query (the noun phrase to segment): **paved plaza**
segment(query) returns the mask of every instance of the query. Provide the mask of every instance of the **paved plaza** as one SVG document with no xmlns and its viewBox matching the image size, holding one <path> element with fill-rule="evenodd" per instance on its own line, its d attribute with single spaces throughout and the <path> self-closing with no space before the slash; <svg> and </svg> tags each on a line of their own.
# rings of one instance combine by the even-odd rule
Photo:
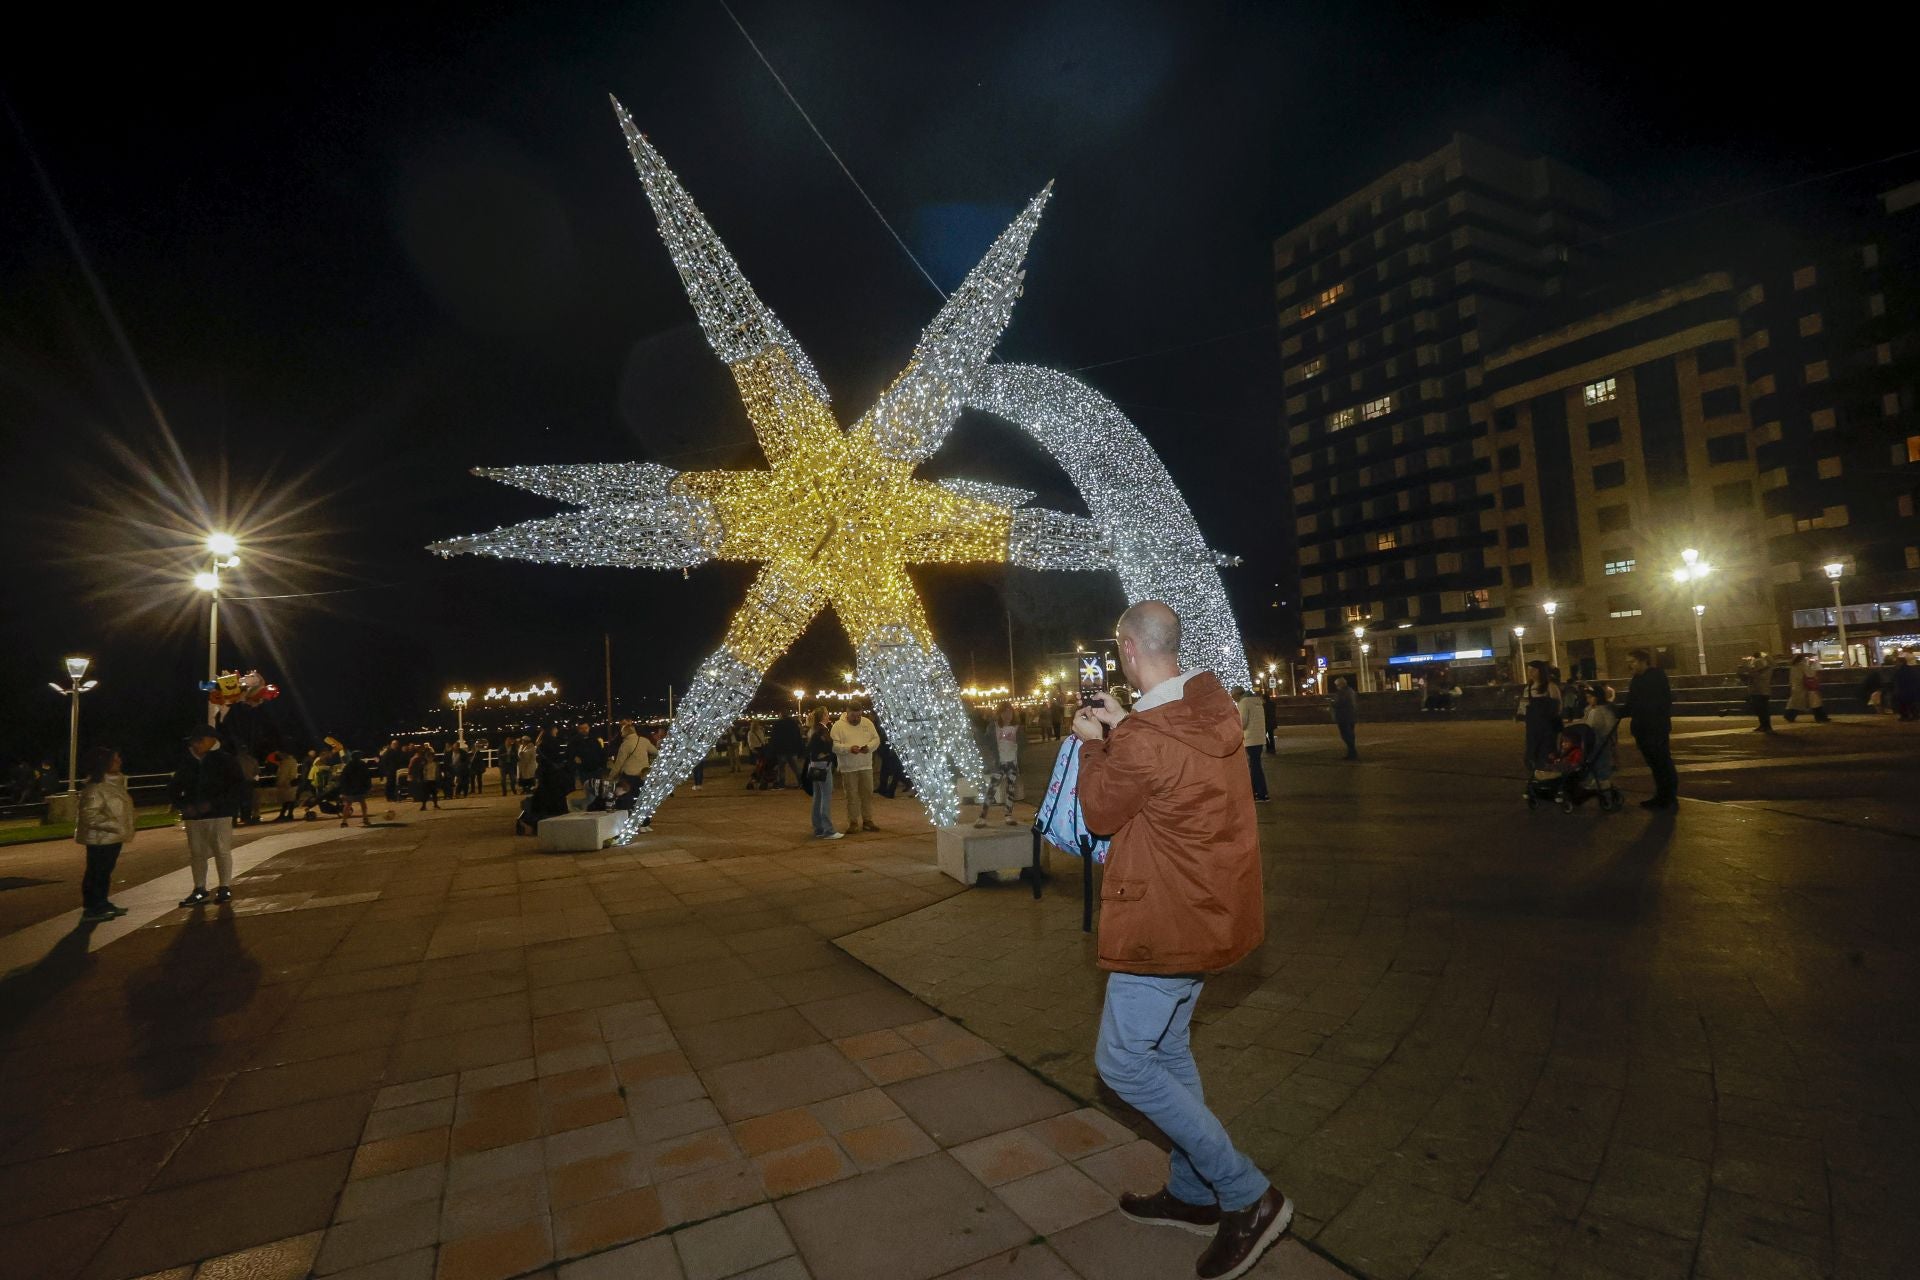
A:
<svg viewBox="0 0 1920 1280">
<path fill-rule="evenodd" d="M 1202 1240 L 1125 1223 L 1113 1194 L 1160 1185 L 1166 1157 L 1100 1089 L 1089 1065 L 1100 985 L 1079 920 L 1079 865 L 1059 856 L 1040 902 L 1021 884 L 965 891 L 932 868 L 932 838 L 912 801 L 881 802 L 882 835 L 811 843 L 797 793 L 750 793 L 723 771 L 662 810 L 656 835 L 597 855 L 543 855 L 507 835 L 511 803 L 494 796 L 360 830 L 306 823 L 245 833 L 239 895 L 229 909 L 180 912 L 179 834 L 144 832 L 114 894 L 133 914 L 90 931 L 16 897 L 70 891 L 72 847 L 8 849 L 1 875 L 43 883 L 0 895 L 0 1015 L 0 1275 L 42 1277 L 646 1278 L 1186 1277 Z M 1273 1277 L 1904 1277 L 1918 1239 L 1915 1003 L 1913 735 L 1862 720 L 1751 737 L 1730 721 L 1680 726 L 1684 804 L 1674 815 L 1526 812 L 1512 764 L 1517 726 L 1418 722 L 1363 728 L 1361 764 L 1341 763 L 1330 727 L 1287 730 L 1267 763 L 1276 801 L 1261 810 L 1270 930 L 1263 948 L 1208 986 L 1194 1036 L 1213 1107 L 1299 1204 L 1298 1232 L 1252 1274 Z"/>
</svg>

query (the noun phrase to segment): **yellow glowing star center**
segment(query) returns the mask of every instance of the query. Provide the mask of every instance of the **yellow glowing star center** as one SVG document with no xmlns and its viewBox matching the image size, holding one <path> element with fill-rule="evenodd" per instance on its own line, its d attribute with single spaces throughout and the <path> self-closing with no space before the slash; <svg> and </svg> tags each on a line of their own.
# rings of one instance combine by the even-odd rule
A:
<svg viewBox="0 0 1920 1280">
<path fill-rule="evenodd" d="M 906 566 L 931 562 L 1005 562 L 1012 514 L 1006 508 L 912 478 L 914 464 L 882 454 L 869 422 L 843 432 L 827 406 L 793 378 L 784 353 L 772 352 L 736 366 L 744 397 L 771 466 L 765 471 L 683 473 L 673 480 L 672 491 L 710 503 L 721 530 L 717 559 L 766 562 L 744 606 L 729 626 L 724 648 L 742 663 L 761 671 L 783 652 L 821 609 L 831 605 L 857 648 L 880 641 L 896 628 L 928 649 L 933 640 Z M 762 417 L 778 399 L 778 418 Z"/>
</svg>

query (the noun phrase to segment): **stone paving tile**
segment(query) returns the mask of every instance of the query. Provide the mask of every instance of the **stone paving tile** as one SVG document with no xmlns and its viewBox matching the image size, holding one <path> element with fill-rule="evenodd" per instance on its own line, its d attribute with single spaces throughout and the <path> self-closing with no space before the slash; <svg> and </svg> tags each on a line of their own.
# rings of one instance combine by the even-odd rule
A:
<svg viewBox="0 0 1920 1280">
<path fill-rule="evenodd" d="M 822 1280 L 853 1280 L 857 1277 L 927 1280 L 1028 1240 L 1032 1231 L 948 1156 L 938 1153 L 793 1196 L 775 1205 L 809 1267 Z M 863 1231 L 846 1230 L 851 1222 L 863 1223 Z"/>
</svg>

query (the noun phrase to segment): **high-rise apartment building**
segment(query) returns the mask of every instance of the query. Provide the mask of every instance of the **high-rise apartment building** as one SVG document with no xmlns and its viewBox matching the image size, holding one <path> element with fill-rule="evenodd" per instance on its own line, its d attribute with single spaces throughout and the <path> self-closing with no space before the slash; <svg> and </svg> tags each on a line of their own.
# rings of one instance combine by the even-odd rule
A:
<svg viewBox="0 0 1920 1280">
<path fill-rule="evenodd" d="M 1485 491 L 1492 493 L 1509 626 L 1495 641 L 1509 648 L 1514 624 L 1524 626 L 1527 654 L 1553 657 L 1569 676 L 1624 675 L 1628 650 L 1642 646 L 1661 653 L 1661 665 L 1679 672 L 1712 671 L 1730 671 L 1747 655 L 1781 649 L 1756 489 L 1756 472 L 1740 361 L 1737 286 L 1729 272 L 1714 272 L 1661 288 L 1616 287 L 1544 310 L 1529 333 L 1485 354 L 1482 413 L 1490 423 L 1493 460 Z"/>
<path fill-rule="evenodd" d="M 1354 627 L 1364 627 L 1378 667 L 1383 647 L 1412 646 L 1425 655 L 1493 650 L 1492 633 L 1504 634 L 1505 598 L 1497 547 L 1499 525 L 1485 481 L 1492 457 L 1487 422 L 1475 422 L 1483 353 L 1515 319 L 1555 292 L 1571 255 L 1603 232 L 1612 218 L 1612 198 L 1600 184 L 1551 160 L 1520 157 L 1461 134 L 1438 152 L 1395 170 L 1275 241 L 1274 258 L 1284 376 L 1286 448 L 1300 558 L 1303 633 L 1335 670 L 1354 665 Z"/>
<path fill-rule="evenodd" d="M 1920 493 L 1920 415 L 1915 400 L 1920 377 L 1920 181 L 1886 192 L 1869 213 L 1839 232 L 1777 244 L 1748 264 L 1751 282 L 1740 296 L 1741 348 L 1753 418 L 1767 549 L 1788 641 L 1841 661 L 1830 566 L 1836 566 L 1850 663 L 1877 662 L 1893 649 L 1920 645 L 1920 522 L 1914 508 Z"/>
</svg>

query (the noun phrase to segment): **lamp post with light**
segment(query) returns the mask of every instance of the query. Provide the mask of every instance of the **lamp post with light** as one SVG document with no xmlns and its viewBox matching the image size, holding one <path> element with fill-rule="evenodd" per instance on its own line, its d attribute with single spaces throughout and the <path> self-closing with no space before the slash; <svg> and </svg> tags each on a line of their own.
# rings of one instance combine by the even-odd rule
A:
<svg viewBox="0 0 1920 1280">
<path fill-rule="evenodd" d="M 232 534 L 215 532 L 208 535 L 204 546 L 209 555 L 209 568 L 193 576 L 193 586 L 209 594 L 208 663 L 207 682 L 212 683 L 218 680 L 218 625 L 221 571 L 239 566 L 238 541 Z M 216 724 L 218 717 L 218 706 L 209 701 L 207 714 L 209 724 Z"/>
<path fill-rule="evenodd" d="M 1526 629 L 1525 625 L 1515 625 L 1512 629 L 1512 634 L 1514 638 L 1517 651 L 1514 673 L 1514 677 L 1516 681 L 1524 682 L 1524 673 L 1526 665 L 1526 652 L 1524 646 L 1524 637 Z"/>
<path fill-rule="evenodd" d="M 1688 548 L 1681 552 L 1683 564 L 1672 572 L 1676 583 L 1689 586 L 1692 598 L 1691 607 L 1694 617 L 1696 640 L 1697 672 L 1702 675 L 1707 674 L 1707 658 L 1704 644 L 1703 617 L 1706 606 L 1699 598 L 1699 582 L 1712 571 L 1712 566 L 1704 560 L 1696 549 Z"/>
<path fill-rule="evenodd" d="M 68 657 L 63 661 L 70 682 L 65 687 L 49 681 L 49 687 L 56 692 L 70 698 L 69 764 L 67 798 L 77 796 L 77 754 L 80 696 L 96 687 L 99 681 L 85 678 L 91 662 L 87 657 Z"/>
<path fill-rule="evenodd" d="M 1557 645 L 1557 629 L 1555 620 L 1557 611 L 1557 602 L 1549 600 L 1543 603 L 1542 608 L 1549 624 L 1549 654 L 1548 663 L 1551 668 L 1558 668 Z"/>
<path fill-rule="evenodd" d="M 1356 660 L 1359 678 L 1359 691 L 1367 691 L 1370 683 L 1365 657 L 1367 647 L 1364 643 L 1367 628 L 1363 625 L 1356 625 L 1352 630 L 1359 656 Z"/>
<path fill-rule="evenodd" d="M 465 742 L 464 729 L 464 709 L 472 697 L 471 691 L 465 690 L 457 690 L 448 692 L 447 697 L 455 706 L 457 719 L 456 741 L 464 746 Z"/>
<path fill-rule="evenodd" d="M 1841 666 L 1846 667 L 1851 665 L 1841 595 L 1840 582 L 1845 570 L 1845 565 L 1841 561 L 1824 564 L 1824 571 L 1831 582 L 1834 599 L 1834 608 L 1838 642 L 1841 652 Z"/>
</svg>

